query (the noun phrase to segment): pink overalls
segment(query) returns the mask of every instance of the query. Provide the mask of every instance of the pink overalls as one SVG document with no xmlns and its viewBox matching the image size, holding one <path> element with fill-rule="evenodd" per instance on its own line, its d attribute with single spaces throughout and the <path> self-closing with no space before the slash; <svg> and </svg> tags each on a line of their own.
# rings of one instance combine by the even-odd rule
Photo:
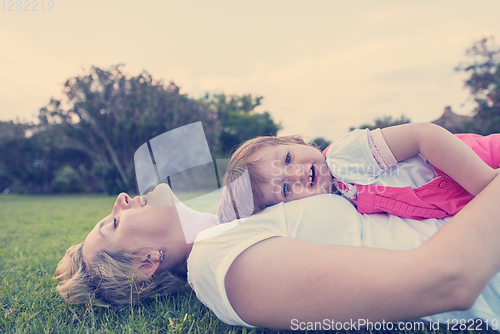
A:
<svg viewBox="0 0 500 334">
<path fill-rule="evenodd" d="M 351 200 L 357 205 L 357 211 L 364 214 L 379 213 L 389 213 L 400 217 L 420 220 L 430 218 L 441 218 L 454 215 L 461 209 L 474 197 L 447 175 L 433 166 L 437 176 L 432 180 L 424 185 L 414 189 L 410 187 L 393 187 L 374 185 L 363 185 L 353 184 L 357 189 L 357 198 Z M 500 161 L 500 134 L 495 134 L 484 137 L 476 134 L 457 134 L 456 136 L 474 150 L 476 154 L 492 168 L 498 169 Z M 346 185 L 338 181 L 338 187 L 341 192 Z M 323 153 L 326 157 L 327 148 Z"/>
</svg>

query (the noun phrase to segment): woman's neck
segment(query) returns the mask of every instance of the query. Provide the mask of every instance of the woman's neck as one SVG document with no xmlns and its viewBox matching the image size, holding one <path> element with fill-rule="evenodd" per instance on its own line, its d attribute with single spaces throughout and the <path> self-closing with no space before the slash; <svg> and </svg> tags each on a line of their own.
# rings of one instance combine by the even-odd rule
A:
<svg viewBox="0 0 500 334">
<path fill-rule="evenodd" d="M 179 201 L 175 203 L 179 217 L 186 241 L 189 244 L 193 244 L 198 234 L 202 231 L 217 225 L 219 224 L 217 217 L 215 215 L 196 211 L 186 206 L 186 205 Z"/>
</svg>

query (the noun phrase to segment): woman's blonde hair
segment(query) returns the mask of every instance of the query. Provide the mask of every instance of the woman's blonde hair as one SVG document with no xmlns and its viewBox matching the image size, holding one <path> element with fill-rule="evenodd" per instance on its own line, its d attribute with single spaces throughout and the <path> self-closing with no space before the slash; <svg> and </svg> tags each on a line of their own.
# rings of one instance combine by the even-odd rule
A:
<svg viewBox="0 0 500 334">
<path fill-rule="evenodd" d="M 172 293 L 184 287 L 186 280 L 179 274 L 165 270 L 152 276 L 148 277 L 133 265 L 132 261 L 135 257 L 134 253 L 100 251 L 94 257 L 90 266 L 85 262 L 82 255 L 83 242 L 69 247 L 58 265 L 53 278 L 58 280 L 57 290 L 68 303 L 75 304 L 116 305 L 136 304 L 155 293 Z"/>
<path fill-rule="evenodd" d="M 225 223 L 230 222 L 236 219 L 244 218 L 260 212 L 266 208 L 265 201 L 260 186 L 268 181 L 268 176 L 263 174 L 258 167 L 259 160 L 255 157 L 261 148 L 272 146 L 298 144 L 300 145 L 313 146 L 306 143 L 300 135 L 292 135 L 279 137 L 269 136 L 265 136 L 254 138 L 243 143 L 232 155 L 222 182 L 222 190 L 219 202 L 219 208 L 218 215 L 220 223 Z"/>
</svg>

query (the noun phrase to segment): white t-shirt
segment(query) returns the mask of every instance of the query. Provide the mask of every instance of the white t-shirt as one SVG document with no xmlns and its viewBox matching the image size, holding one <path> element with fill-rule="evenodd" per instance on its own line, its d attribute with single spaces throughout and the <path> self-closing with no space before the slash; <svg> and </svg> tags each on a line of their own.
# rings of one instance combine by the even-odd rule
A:
<svg viewBox="0 0 500 334">
<path fill-rule="evenodd" d="M 342 194 L 352 201 L 356 196 L 357 188 L 349 184 L 369 185 L 369 184 L 394 187 L 408 187 L 417 188 L 433 180 L 436 176 L 434 169 L 421 154 L 417 155 L 399 162 L 395 158 L 387 145 L 380 129 L 373 130 L 363 129 L 356 129 L 335 141 L 328 149 L 326 155 L 326 162 L 335 180 L 343 182 L 346 188 L 336 186 Z"/>
<path fill-rule="evenodd" d="M 260 241 L 276 236 L 287 237 L 327 244 L 362 246 L 401 250 L 416 248 L 438 230 L 447 220 L 430 219 L 419 221 L 405 219 L 385 214 L 362 215 L 344 198 L 334 195 L 321 195 L 287 203 L 281 203 L 268 208 L 261 213 L 240 222 L 236 221 L 211 228 L 199 234 L 188 259 L 188 281 L 201 302 L 213 311 L 220 320 L 231 325 L 253 327 L 242 320 L 236 313 L 229 302 L 225 289 L 225 275 L 236 257 L 249 247 Z M 429 321 L 443 321 L 454 319 L 470 319 L 481 318 L 489 320 L 500 319 L 500 273 L 490 283 L 470 310 L 450 312 L 422 318 Z"/>
</svg>

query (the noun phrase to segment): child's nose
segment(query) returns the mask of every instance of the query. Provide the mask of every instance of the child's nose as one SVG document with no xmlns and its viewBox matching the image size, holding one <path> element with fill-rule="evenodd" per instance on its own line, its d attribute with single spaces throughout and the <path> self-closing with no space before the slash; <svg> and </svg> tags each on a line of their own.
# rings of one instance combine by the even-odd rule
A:
<svg viewBox="0 0 500 334">
<path fill-rule="evenodd" d="M 298 165 L 294 167 L 293 175 L 295 184 L 296 183 L 301 183 L 303 178 L 303 167 L 302 165 Z"/>
</svg>

